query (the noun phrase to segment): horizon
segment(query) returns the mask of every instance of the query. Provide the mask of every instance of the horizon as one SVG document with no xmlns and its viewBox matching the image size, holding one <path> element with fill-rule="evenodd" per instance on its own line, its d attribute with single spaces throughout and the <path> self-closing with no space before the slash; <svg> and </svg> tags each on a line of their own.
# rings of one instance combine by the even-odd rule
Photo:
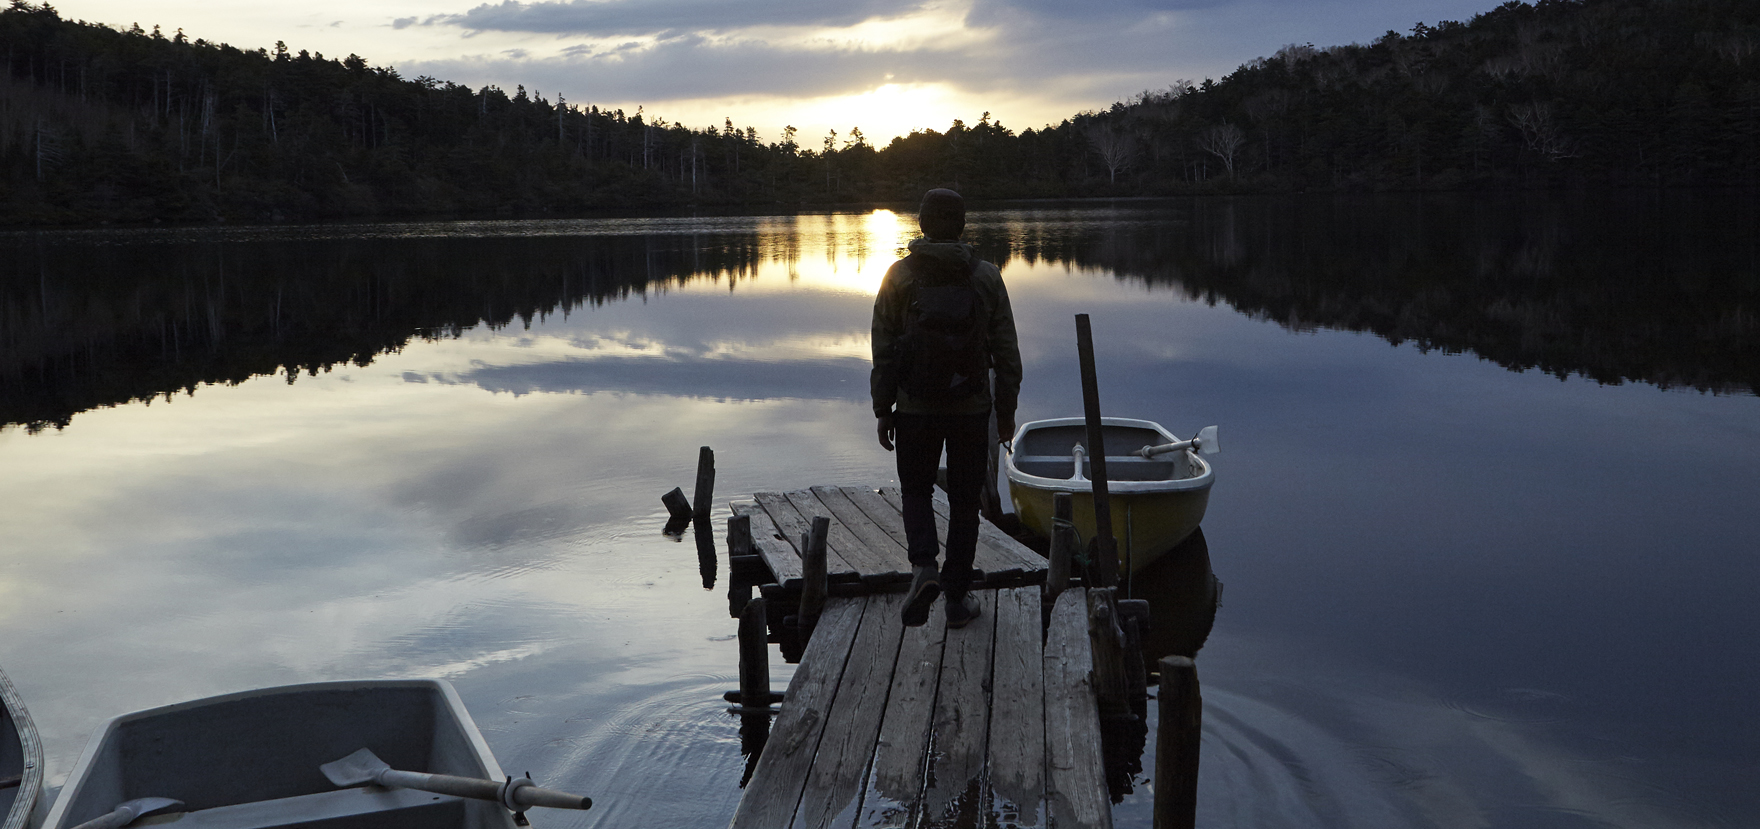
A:
<svg viewBox="0 0 1760 829">
<path fill-rule="evenodd" d="M 853 126 L 876 148 L 917 130 L 945 131 L 956 119 L 974 125 L 985 115 L 1019 134 L 1186 80 L 1223 77 L 1242 64 L 1295 42 L 1327 46 L 1369 41 L 1388 31 L 1408 32 L 1416 23 L 1471 19 L 1496 3 L 1437 0 L 1403 3 L 1374 0 L 1116 0 L 1083 6 L 1078 14 L 1046 0 L 866 0 L 841 10 L 779 0 L 728 8 L 701 0 L 638 3 L 633 0 L 550 0 L 469 4 L 469 0 L 386 0 L 365 4 L 320 0 L 293 7 L 266 8 L 235 0 L 199 4 L 191 0 L 76 0 L 54 6 L 62 17 L 127 29 L 132 25 L 247 50 L 273 49 L 276 41 L 335 60 L 354 54 L 410 80 L 424 75 L 470 87 L 524 88 L 551 101 L 645 115 L 692 127 L 751 126 L 764 144 L 779 142 L 784 126 L 795 126 L 801 147 L 818 149 L 831 130 L 845 146 Z"/>
</svg>

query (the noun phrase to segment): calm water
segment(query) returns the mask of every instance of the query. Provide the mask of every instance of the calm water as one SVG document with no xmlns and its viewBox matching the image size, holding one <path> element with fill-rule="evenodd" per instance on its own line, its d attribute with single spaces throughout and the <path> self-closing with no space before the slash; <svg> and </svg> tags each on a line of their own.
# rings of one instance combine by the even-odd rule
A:
<svg viewBox="0 0 1760 829">
<path fill-rule="evenodd" d="M 788 486 L 891 482 L 891 457 L 874 445 L 865 392 L 870 297 L 913 223 L 883 211 L 854 214 L 30 233 L 0 236 L 0 423 L 0 555 L 0 662 L 28 699 L 59 782 L 98 723 L 120 712 L 256 686 L 351 677 L 442 676 L 454 681 L 505 769 L 595 797 L 591 813 L 543 815 L 543 826 L 723 826 L 737 802 L 745 760 L 719 694 L 737 683 L 725 581 L 706 591 L 691 547 L 662 537 L 660 493 L 691 482 L 699 444 L 718 451 L 718 524 L 729 496 Z M 1207 705 L 1199 822 L 1211 826 L 1749 826 L 1760 817 L 1759 531 L 1751 517 L 1760 485 L 1760 225 L 1752 199 L 1670 197 L 1539 201 L 1512 198 L 1205 201 L 974 212 L 969 236 L 1005 267 L 1027 362 L 1021 420 L 1080 413 L 1072 314 L 1093 315 L 1105 411 L 1157 420 L 1182 435 L 1216 422 L 1226 435 L 1205 532 L 1225 603 L 1198 662 Z M 1141 785 L 1116 808 L 1121 826 L 1149 826 Z"/>
</svg>

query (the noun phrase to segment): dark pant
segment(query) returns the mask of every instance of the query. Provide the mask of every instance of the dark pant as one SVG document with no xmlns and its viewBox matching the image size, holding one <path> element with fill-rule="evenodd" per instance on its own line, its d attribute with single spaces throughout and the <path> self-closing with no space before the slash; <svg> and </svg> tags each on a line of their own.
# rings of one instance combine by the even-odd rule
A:
<svg viewBox="0 0 1760 829">
<path fill-rule="evenodd" d="M 939 576 L 944 591 L 955 600 L 963 597 L 969 587 L 978 534 L 981 493 L 987 464 L 989 414 L 931 415 L 899 413 L 895 416 L 897 468 L 901 487 L 903 517 L 908 543 L 909 561 L 915 566 L 936 566 L 938 549 L 936 524 L 932 500 L 938 465 L 944 445 L 947 453 L 947 488 L 949 492 L 950 516 L 946 545 L 947 555 Z"/>
</svg>

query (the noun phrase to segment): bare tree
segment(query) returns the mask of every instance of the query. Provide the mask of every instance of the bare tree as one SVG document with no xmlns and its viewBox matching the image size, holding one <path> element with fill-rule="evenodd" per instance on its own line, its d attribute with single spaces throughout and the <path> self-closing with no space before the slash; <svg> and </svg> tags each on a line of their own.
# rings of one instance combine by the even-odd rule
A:
<svg viewBox="0 0 1760 829">
<path fill-rule="evenodd" d="M 1127 168 L 1134 161 L 1136 152 L 1135 140 L 1130 134 L 1098 125 L 1087 127 L 1085 134 L 1108 169 L 1110 182 L 1116 184 L 1116 173 Z"/>
<path fill-rule="evenodd" d="M 1574 143 L 1567 138 L 1554 120 L 1550 104 L 1545 102 L 1532 102 L 1525 104 L 1513 105 L 1510 109 L 1509 120 L 1521 133 L 1526 146 L 1549 161 L 1555 161 L 1576 156 Z"/>
<path fill-rule="evenodd" d="M 1223 162 L 1230 178 L 1234 176 L 1236 154 L 1245 141 L 1245 135 L 1240 129 L 1232 124 L 1225 122 L 1201 132 L 1197 138 L 1198 147 L 1202 150 L 1217 156 Z"/>
</svg>

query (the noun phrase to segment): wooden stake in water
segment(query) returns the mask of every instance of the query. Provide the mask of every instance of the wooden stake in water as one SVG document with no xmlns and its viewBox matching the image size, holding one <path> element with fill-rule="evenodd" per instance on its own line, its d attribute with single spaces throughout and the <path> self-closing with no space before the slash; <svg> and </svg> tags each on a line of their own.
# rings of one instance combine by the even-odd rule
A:
<svg viewBox="0 0 1760 829">
<path fill-rule="evenodd" d="M 1117 584 L 1117 557 L 1116 542 L 1113 535 L 1107 482 L 1106 455 L 1104 444 L 1090 320 L 1088 314 L 1077 314 L 1076 319 L 1079 358 L 1088 444 L 1087 449 L 1091 470 L 1090 475 L 1096 527 L 1095 547 L 1099 560 L 1094 563 L 1102 587 L 1111 587 Z"/>
<path fill-rule="evenodd" d="M 714 453 L 710 446 L 702 446 L 700 451 L 693 503 L 693 519 L 700 525 L 706 526 L 712 506 L 715 472 Z"/>
<path fill-rule="evenodd" d="M 1158 725 L 1155 767 L 1154 829 L 1191 829 L 1195 822 L 1202 712 L 1202 702 L 1194 660 L 1183 656 L 1166 656 L 1159 661 L 1160 679 L 1158 701 Z"/>
</svg>

